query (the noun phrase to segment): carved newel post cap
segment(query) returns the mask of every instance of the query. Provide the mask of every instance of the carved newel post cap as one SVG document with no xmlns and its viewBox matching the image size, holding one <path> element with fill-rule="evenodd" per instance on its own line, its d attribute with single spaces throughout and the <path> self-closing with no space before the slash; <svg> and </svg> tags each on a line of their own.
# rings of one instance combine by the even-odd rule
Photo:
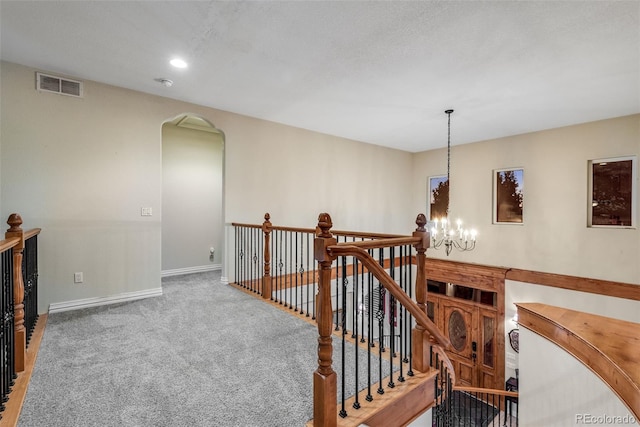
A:
<svg viewBox="0 0 640 427">
<path fill-rule="evenodd" d="M 265 213 L 264 218 L 266 222 L 269 222 L 270 218 L 270 214 L 269 213 Z"/>
<path fill-rule="evenodd" d="M 415 221 L 418 226 L 419 227 L 415 230 L 418 231 L 422 232 L 426 231 L 425 228 L 424 228 L 427 222 L 426 217 L 424 214 L 421 213 L 417 215 L 416 221 Z"/>
<path fill-rule="evenodd" d="M 7 223 L 10 227 L 8 231 L 11 232 L 21 231 L 22 219 L 20 215 L 16 213 L 14 213 L 9 216 Z"/>
<path fill-rule="evenodd" d="M 318 227 L 320 228 L 321 232 L 319 236 L 320 237 L 328 238 L 333 237 L 330 231 L 332 227 L 332 219 L 328 213 L 320 213 L 318 219 Z"/>
</svg>

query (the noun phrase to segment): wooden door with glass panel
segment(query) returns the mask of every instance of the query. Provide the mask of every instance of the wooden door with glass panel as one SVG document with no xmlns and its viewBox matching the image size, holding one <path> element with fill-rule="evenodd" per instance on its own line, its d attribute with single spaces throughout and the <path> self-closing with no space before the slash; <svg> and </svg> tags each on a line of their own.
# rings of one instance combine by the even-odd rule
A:
<svg viewBox="0 0 640 427">
<path fill-rule="evenodd" d="M 451 349 L 447 353 L 453 364 L 459 384 L 467 386 L 502 389 L 502 378 L 496 374 L 497 360 L 496 342 L 497 338 L 497 313 L 495 308 L 489 304 L 489 299 L 485 298 L 484 303 L 453 296 L 453 292 L 450 295 L 428 292 L 428 314 L 441 331 L 445 333 L 451 342 Z"/>
</svg>

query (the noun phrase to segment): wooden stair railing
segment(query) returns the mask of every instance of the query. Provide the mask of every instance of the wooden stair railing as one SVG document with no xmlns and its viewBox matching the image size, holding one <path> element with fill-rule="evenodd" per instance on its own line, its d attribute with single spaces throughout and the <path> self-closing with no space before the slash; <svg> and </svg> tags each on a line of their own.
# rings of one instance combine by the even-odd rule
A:
<svg viewBox="0 0 640 427">
<path fill-rule="evenodd" d="M 337 426 L 337 375 L 332 366 L 332 355 L 333 351 L 332 336 L 331 271 L 333 261 L 340 256 L 352 256 L 358 259 L 375 277 L 384 288 L 403 306 L 414 316 L 417 324 L 412 333 L 413 356 L 416 370 L 426 373 L 430 368 L 430 348 L 434 343 L 445 349 L 450 348 L 450 342 L 426 315 L 426 283 L 424 272 L 425 252 L 429 245 L 429 233 L 425 230 L 426 218 L 421 213 L 416 220 L 418 227 L 411 237 L 394 237 L 370 241 L 339 243 L 331 232 L 332 222 L 330 215 L 326 213 L 321 213 L 318 220 L 319 233 L 314 242 L 314 255 L 319 267 L 317 303 L 318 347 L 318 367 L 314 374 L 314 397 L 313 422 L 315 426 L 330 427 Z M 370 256 L 366 249 L 395 246 L 401 244 L 411 244 L 417 249 L 416 302 L 413 302 L 377 262 Z M 446 354 L 442 352 L 442 357 L 448 361 Z"/>
<path fill-rule="evenodd" d="M 15 361 L 15 366 L 16 372 L 22 372 L 25 368 L 25 355 L 27 344 L 27 331 L 25 327 L 25 284 L 23 275 L 25 272 L 23 261 L 24 252 L 27 241 L 35 237 L 40 233 L 41 229 L 37 228 L 25 231 L 21 228 L 22 222 L 21 215 L 14 213 L 8 217 L 7 223 L 10 227 L 5 234 L 5 242 L 13 242 L 13 295 L 14 301 Z M 37 302 L 35 307 L 32 308 L 36 310 L 35 316 L 37 317 Z"/>
<path fill-rule="evenodd" d="M 572 355 L 604 381 L 634 415 L 636 420 L 640 420 L 640 371 L 637 358 L 640 353 L 640 333 L 637 323 L 625 321 L 538 303 L 517 303 L 519 325 L 532 331 L 554 343 Z"/>
<path fill-rule="evenodd" d="M 28 338 L 33 330 L 37 316 L 37 299 L 34 305 L 31 301 L 28 308 L 29 330 L 25 329 L 25 281 L 24 274 L 29 275 L 29 291 L 37 295 L 37 267 L 25 265 L 24 253 L 26 248 L 30 249 L 41 229 L 32 229 L 25 232 L 21 227 L 23 219 L 15 213 L 10 215 L 7 223 L 10 227 L 5 234 L 5 239 L 0 241 L 0 252 L 2 256 L 2 309 L 3 325 L 0 342 L 3 354 L 1 381 L 0 388 L 0 410 L 4 410 L 4 403 L 8 397 L 17 375 L 25 370 L 26 354 L 28 343 Z M 35 280 L 36 284 L 31 287 Z M 8 321 L 12 323 L 4 323 Z"/>
</svg>

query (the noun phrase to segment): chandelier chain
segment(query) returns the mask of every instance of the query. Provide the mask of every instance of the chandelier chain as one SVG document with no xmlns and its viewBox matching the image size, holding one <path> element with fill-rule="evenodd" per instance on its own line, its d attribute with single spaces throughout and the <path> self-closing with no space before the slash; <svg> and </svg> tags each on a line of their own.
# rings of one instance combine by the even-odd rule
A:
<svg viewBox="0 0 640 427">
<path fill-rule="evenodd" d="M 462 228 L 462 220 L 457 220 L 457 228 L 455 228 L 448 218 L 449 214 L 449 193 L 447 197 L 445 216 L 439 220 L 434 218 L 434 226 L 431 230 L 432 236 L 432 248 L 437 249 L 444 246 L 447 257 L 454 248 L 460 251 L 470 251 L 474 249 L 476 244 L 476 231 Z M 451 148 L 451 115 L 454 111 L 452 108 L 444 111 L 448 115 L 447 134 L 447 183 L 448 189 L 450 192 L 450 170 Z"/>
</svg>

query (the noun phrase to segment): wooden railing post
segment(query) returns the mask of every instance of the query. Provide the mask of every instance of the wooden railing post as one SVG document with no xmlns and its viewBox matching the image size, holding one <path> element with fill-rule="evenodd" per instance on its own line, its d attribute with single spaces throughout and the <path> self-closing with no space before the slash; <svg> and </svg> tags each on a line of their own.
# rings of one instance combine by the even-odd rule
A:
<svg viewBox="0 0 640 427">
<path fill-rule="evenodd" d="M 264 271 L 262 283 L 262 296 L 265 300 L 271 298 L 272 294 L 272 284 L 270 272 L 271 270 L 271 265 L 270 240 L 270 236 L 272 229 L 272 225 L 270 221 L 270 213 L 265 213 L 264 217 L 264 221 L 262 225 L 262 230 L 264 234 Z"/>
<path fill-rule="evenodd" d="M 16 372 L 21 372 L 25 370 L 26 347 L 26 331 L 24 325 L 24 318 L 25 314 L 24 307 L 24 284 L 22 274 L 22 264 L 23 252 L 25 244 L 24 237 L 24 233 L 21 227 L 22 221 L 20 215 L 14 213 L 9 216 L 7 223 L 10 227 L 5 234 L 5 238 L 19 238 L 20 242 L 13 249 L 13 270 L 14 312 L 15 344 L 15 368 Z"/>
<path fill-rule="evenodd" d="M 427 314 L 427 287 L 425 269 L 426 251 L 430 244 L 430 234 L 425 228 L 426 222 L 426 218 L 424 214 L 419 214 L 416 219 L 417 229 L 412 233 L 413 237 L 421 237 L 421 242 L 414 245 L 417 253 L 416 258 L 417 270 L 415 292 L 416 302 L 420 309 Z M 430 363 L 430 336 L 424 327 L 418 323 L 412 332 L 412 343 L 413 361 L 415 369 L 421 372 L 425 372 L 429 369 Z"/>
<path fill-rule="evenodd" d="M 332 226 L 331 217 L 326 213 L 320 213 L 318 220 L 318 226 L 321 231 L 314 241 L 314 256 L 319 266 L 319 274 L 318 293 L 316 302 L 317 306 L 317 322 L 319 335 L 318 342 L 318 367 L 314 374 L 313 380 L 314 398 L 314 425 L 321 427 L 335 427 L 337 423 L 337 374 L 332 368 L 332 316 L 331 293 L 331 267 L 334 259 L 328 253 L 326 248 L 337 243 L 330 230 Z"/>
</svg>

